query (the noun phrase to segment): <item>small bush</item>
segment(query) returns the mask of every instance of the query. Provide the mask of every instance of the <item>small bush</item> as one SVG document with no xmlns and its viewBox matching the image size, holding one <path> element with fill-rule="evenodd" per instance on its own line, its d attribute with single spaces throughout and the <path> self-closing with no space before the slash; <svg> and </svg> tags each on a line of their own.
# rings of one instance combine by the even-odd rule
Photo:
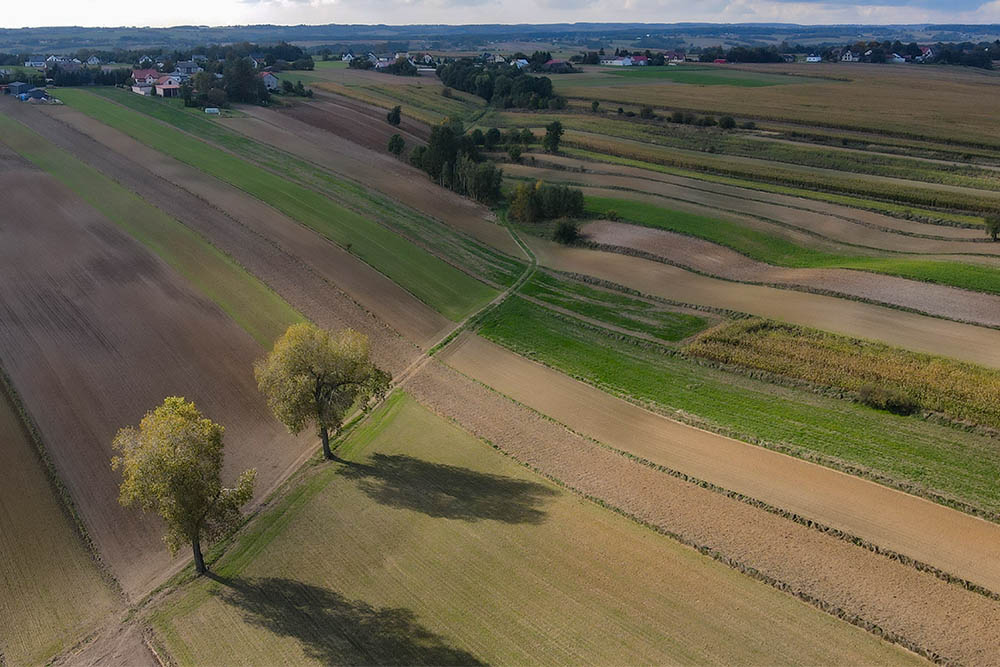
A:
<svg viewBox="0 0 1000 667">
<path fill-rule="evenodd" d="M 727 115 L 723 116 L 719 119 L 719 127 L 723 129 L 734 129 L 736 126 L 736 120 L 731 116 Z"/>
<path fill-rule="evenodd" d="M 756 129 L 756 124 L 752 121 L 746 121 L 742 123 L 741 122 L 740 127 L 745 130 L 751 130 Z"/>
<path fill-rule="evenodd" d="M 625 112 L 625 114 L 626 116 L 631 118 L 636 116 L 636 113 L 632 111 L 629 111 Z"/>
<path fill-rule="evenodd" d="M 619 221 L 621 218 L 618 212 L 614 209 L 610 209 L 605 212 L 604 216 L 607 220 L 614 221 Z"/>
<path fill-rule="evenodd" d="M 451 88 L 449 87 L 444 87 L 441 91 L 441 95 L 446 98 L 450 98 L 449 99 L 453 97 L 453 93 Z"/>
<path fill-rule="evenodd" d="M 921 408 L 918 402 L 903 392 L 897 389 L 869 383 L 859 388 L 858 395 L 859 402 L 874 408 L 900 415 L 911 415 Z"/>
<path fill-rule="evenodd" d="M 654 111 L 652 107 L 647 105 L 642 107 L 639 114 L 640 118 L 645 119 L 651 119 L 655 117 Z"/>
<path fill-rule="evenodd" d="M 508 148 L 507 153 L 512 162 L 519 163 L 522 155 L 522 149 L 520 145 L 515 144 L 511 144 Z"/>
<path fill-rule="evenodd" d="M 565 220 L 559 222 L 553 234 L 553 240 L 565 245 L 569 245 L 578 241 L 580 236 L 577 224 L 571 221 Z"/>
</svg>

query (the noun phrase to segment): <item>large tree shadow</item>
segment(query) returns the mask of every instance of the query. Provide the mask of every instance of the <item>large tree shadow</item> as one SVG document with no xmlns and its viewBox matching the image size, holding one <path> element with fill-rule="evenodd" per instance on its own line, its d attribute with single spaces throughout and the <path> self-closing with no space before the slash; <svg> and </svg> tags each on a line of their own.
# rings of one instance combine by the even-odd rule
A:
<svg viewBox="0 0 1000 667">
<path fill-rule="evenodd" d="M 324 664 L 351 665 L 478 665 L 483 664 L 470 653 L 448 645 L 443 638 L 419 624 L 412 610 L 401 608 L 376 608 L 360 600 L 350 600 L 334 591 L 283 578 L 228 579 L 209 574 L 223 586 L 213 592 L 226 604 L 239 608 L 247 622 L 279 635 L 297 639 L 308 656 Z"/>
<path fill-rule="evenodd" d="M 467 521 L 492 520 L 504 522 L 538 524 L 545 520 L 545 512 L 540 508 L 547 499 L 559 493 L 548 486 L 531 481 L 474 471 L 466 468 L 430 462 L 404 455 L 390 455 L 375 453 L 369 463 L 345 462 L 344 475 L 359 482 L 360 488 L 374 500 L 387 506 L 415 510 L 433 517 L 451 518 Z"/>
</svg>

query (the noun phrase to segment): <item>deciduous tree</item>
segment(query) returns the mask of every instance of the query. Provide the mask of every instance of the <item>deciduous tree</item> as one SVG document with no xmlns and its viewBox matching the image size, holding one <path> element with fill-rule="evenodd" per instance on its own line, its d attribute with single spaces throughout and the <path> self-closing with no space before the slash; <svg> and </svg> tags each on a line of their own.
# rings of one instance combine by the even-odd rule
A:
<svg viewBox="0 0 1000 667">
<path fill-rule="evenodd" d="M 390 153 L 397 156 L 401 154 L 405 146 L 405 141 L 398 133 L 391 136 L 388 142 L 388 149 Z"/>
<path fill-rule="evenodd" d="M 401 121 L 401 106 L 397 105 L 388 112 L 387 117 L 387 122 L 394 126 L 398 126 Z"/>
<path fill-rule="evenodd" d="M 137 428 L 128 427 L 120 430 L 113 441 L 113 448 L 121 454 L 112 459 L 113 469 L 122 471 L 119 501 L 123 506 L 137 506 L 145 512 L 157 512 L 166 524 L 165 542 L 173 555 L 184 543 L 192 546 L 196 570 L 200 575 L 206 571 L 201 549 L 201 540 L 214 540 L 239 525 L 241 507 L 251 499 L 256 472 L 252 469 L 244 471 L 234 488 L 223 488 L 221 478 L 223 455 L 223 427 L 202 416 L 194 404 L 179 397 L 167 397 L 162 404 L 143 418 Z"/>
<path fill-rule="evenodd" d="M 990 236 L 993 241 L 997 241 L 1000 236 L 1000 214 L 993 214 L 985 216 L 985 227 L 986 233 Z"/>
<path fill-rule="evenodd" d="M 548 153 L 558 153 L 561 138 L 563 133 L 563 127 L 560 121 L 554 121 L 546 126 L 546 133 L 543 139 L 543 146 Z"/>
<path fill-rule="evenodd" d="M 308 323 L 294 324 L 276 341 L 271 352 L 255 364 L 254 370 L 258 385 L 273 413 L 295 435 L 311 424 L 315 424 L 322 441 L 324 457 L 334 459 L 329 443 L 329 430 L 338 434 L 350 409 L 355 406 L 364 409 L 372 397 L 382 397 L 388 388 L 391 377 L 371 363 L 368 337 L 351 329 L 329 332 Z"/>
</svg>

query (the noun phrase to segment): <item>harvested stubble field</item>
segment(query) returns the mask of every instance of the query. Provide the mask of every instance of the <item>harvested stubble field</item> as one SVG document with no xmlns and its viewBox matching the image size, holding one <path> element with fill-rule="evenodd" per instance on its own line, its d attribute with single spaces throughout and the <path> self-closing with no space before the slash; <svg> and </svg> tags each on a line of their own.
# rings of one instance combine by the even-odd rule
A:
<svg viewBox="0 0 1000 667">
<path fill-rule="evenodd" d="M 562 95 L 587 101 L 598 99 L 613 105 L 620 98 L 632 104 L 648 104 L 663 108 L 696 110 L 718 114 L 728 113 L 740 118 L 773 119 L 823 127 L 845 128 L 976 146 L 1000 147 L 1000 134 L 994 120 L 1000 109 L 1000 96 L 993 92 L 1000 83 L 1000 78 L 969 68 L 930 66 L 891 66 L 854 64 L 790 64 L 723 66 L 719 70 L 749 72 L 772 75 L 785 73 L 835 77 L 849 81 L 817 79 L 811 82 L 792 85 L 740 88 L 737 96 L 731 86 L 672 85 L 667 83 L 637 82 L 610 75 L 606 77 L 626 84 L 615 87 L 604 81 L 597 85 L 588 85 L 586 78 L 556 77 L 555 87 Z M 893 114 L 886 114 L 884 109 L 893 109 Z"/>
<path fill-rule="evenodd" d="M 847 400 L 821 395 L 792 384 L 785 386 L 701 364 L 697 360 L 654 345 L 567 318 L 515 296 L 483 320 L 481 335 L 518 353 L 614 394 L 626 397 L 664 413 L 749 442 L 757 442 L 841 469 L 861 472 L 928 497 L 996 515 L 1000 514 L 1000 493 L 992 482 L 1000 472 L 1000 453 L 993 438 L 913 418 L 887 414 Z"/>
<path fill-rule="evenodd" d="M 121 601 L 99 572 L 97 564 L 77 528 L 56 494 L 24 426 L 0 384 L 0 542 L 0 660 L 9 665 L 43 664 L 81 639 L 121 606 Z"/>
<path fill-rule="evenodd" d="M 159 522 L 122 509 L 117 501 L 119 476 L 110 470 L 111 440 L 118 427 L 138 422 L 145 411 L 173 393 L 196 401 L 206 414 L 227 426 L 226 478 L 247 467 L 257 467 L 259 490 L 267 490 L 310 445 L 307 439 L 294 440 L 271 418 L 252 378 L 251 364 L 262 353 L 259 345 L 218 307 L 198 294 L 182 277 L 52 177 L 23 165 L 4 168 L 0 177 L 12 213 L 0 219 L 4 241 L 0 248 L 0 360 L 35 420 L 58 473 L 66 485 L 101 556 L 128 595 L 134 599 L 163 580 L 172 564 L 162 543 Z"/>
<path fill-rule="evenodd" d="M 1000 624 L 1000 603 L 838 538 L 644 464 L 582 436 L 483 385 L 437 363 L 432 363 L 408 383 L 408 389 L 423 403 L 532 468 L 584 494 L 718 558 L 833 613 L 869 628 L 869 622 L 882 632 L 948 660 L 966 664 L 990 664 L 1000 647 L 1000 637 L 984 629 Z M 523 380 L 537 383 L 537 374 Z M 517 367 L 526 364 L 514 357 Z M 506 356 L 495 360 L 504 365 Z"/>
<path fill-rule="evenodd" d="M 306 472 L 305 478 L 247 531 L 217 564 L 214 579 L 197 582 L 160 603 L 150 618 L 164 642 L 181 664 L 239 662 L 243 664 L 393 662 L 436 664 L 608 662 L 809 663 L 845 660 L 868 663 L 907 662 L 916 658 L 653 532 L 563 490 L 513 462 L 400 393 L 349 437 L 343 449 L 347 463 Z M 334 536 L 339 555 L 335 568 L 317 553 L 325 550 L 326 536 Z"/>
<path fill-rule="evenodd" d="M 348 326 L 367 333 L 376 344 L 374 351 L 380 364 L 394 372 L 404 369 L 418 349 L 407 344 L 384 323 L 390 322 L 401 335 L 418 346 L 432 346 L 452 323 L 405 290 L 357 258 L 250 195 L 151 148 L 110 127 L 68 107 L 49 107 L 43 114 L 27 106 L 20 119 L 88 163 L 176 217 L 238 261 L 315 322 L 330 327 Z"/>
<path fill-rule="evenodd" d="M 66 103 L 156 149 L 249 193 L 303 224 L 331 239 L 377 269 L 449 318 L 457 321 L 486 303 L 497 294 L 494 290 L 370 219 L 346 208 L 316 191 L 264 170 L 230 153 L 220 151 L 193 136 L 99 95 L 76 90 L 65 90 L 60 93 Z M 170 110 L 157 102 L 119 91 L 103 90 L 118 101 L 145 109 Z"/>
<path fill-rule="evenodd" d="M 597 221 L 582 225 L 581 232 L 587 241 L 604 248 L 656 258 L 693 271 L 740 282 L 788 287 L 889 305 L 948 319 L 1000 328 L 1000 296 L 886 275 L 873 275 L 870 271 L 833 268 L 785 268 L 755 260 L 730 248 L 695 237 L 645 226 L 606 221 Z M 730 237 L 739 241 L 739 233 Z"/>
<path fill-rule="evenodd" d="M 810 329 L 760 320 L 747 320 L 734 323 L 701 336 L 686 349 L 691 354 L 723 363 L 765 370 L 781 376 L 802 379 L 823 386 L 833 386 L 855 392 L 868 385 L 892 388 L 901 392 L 924 409 L 942 413 L 952 418 L 1000 429 L 1000 372 L 935 356 L 910 352 L 878 343 L 848 338 Z"/>
</svg>

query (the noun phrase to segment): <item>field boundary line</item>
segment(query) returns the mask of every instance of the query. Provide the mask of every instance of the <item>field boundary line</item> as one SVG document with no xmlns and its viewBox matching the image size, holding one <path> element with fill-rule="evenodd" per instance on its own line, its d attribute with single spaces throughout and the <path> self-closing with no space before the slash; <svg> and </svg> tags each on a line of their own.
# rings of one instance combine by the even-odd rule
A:
<svg viewBox="0 0 1000 667">
<path fill-rule="evenodd" d="M 938 664 L 952 664 L 951 660 L 875 623 L 815 596 L 729 556 L 712 547 L 688 538 L 665 527 L 646 520 L 627 510 L 565 482 L 558 477 L 524 461 L 487 438 L 474 436 L 489 446 L 524 467 L 565 489 L 608 510 L 620 515 L 652 531 L 674 540 L 742 573 L 803 601 L 824 612 L 858 627 L 880 638 L 918 654 Z M 742 494 L 725 489 L 622 451 L 575 431 L 561 422 L 530 407 L 476 379 L 439 361 L 450 370 L 480 385 L 493 393 L 602 448 L 673 477 L 791 520 L 810 528 L 819 530 L 819 524 L 791 519 L 792 515 L 786 516 L 775 507 L 773 512 L 769 506 Z M 425 404 L 431 411 L 466 430 L 460 421 Z M 874 549 L 866 549 L 882 556 L 887 555 Z M 834 538 L 845 539 L 832 532 L 828 532 Z"/>
</svg>

